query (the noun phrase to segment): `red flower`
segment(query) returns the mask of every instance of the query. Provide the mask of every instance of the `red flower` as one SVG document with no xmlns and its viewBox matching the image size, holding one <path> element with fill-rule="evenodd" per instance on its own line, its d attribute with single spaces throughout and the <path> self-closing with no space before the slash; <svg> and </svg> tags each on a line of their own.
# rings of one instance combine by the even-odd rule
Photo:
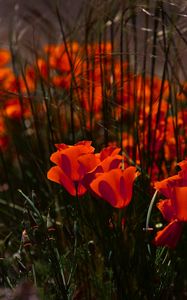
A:
<svg viewBox="0 0 187 300">
<path fill-rule="evenodd" d="M 55 163 L 58 166 L 53 167 L 49 170 L 47 175 L 48 179 L 58 183 L 66 188 L 69 193 L 75 197 L 76 193 L 80 196 L 86 192 L 86 188 L 82 185 L 81 181 L 84 175 L 80 166 L 78 159 L 81 155 L 93 153 L 94 149 L 91 145 L 91 142 L 87 141 L 83 141 L 78 143 L 73 146 L 69 146 L 64 144 L 57 145 L 58 150 L 50 156 L 51 161 Z"/>
<path fill-rule="evenodd" d="M 118 168 L 120 165 L 122 160 L 122 156 L 117 154 L 119 153 L 121 149 L 116 147 L 111 146 L 107 146 L 109 147 L 104 148 L 100 153 L 83 155 L 78 160 L 80 164 L 80 167 L 83 171 L 85 175 L 82 181 L 84 185 L 84 186 L 88 188 L 91 182 L 95 179 L 97 174 L 107 172 L 112 169 Z"/>
<path fill-rule="evenodd" d="M 165 246 L 171 248 L 175 248 L 181 236 L 182 228 L 182 223 L 180 222 L 176 219 L 171 222 L 162 230 L 158 232 L 154 240 L 154 244 L 157 246 Z"/>
<path fill-rule="evenodd" d="M 22 106 L 18 98 L 11 98 L 13 99 L 8 99 L 5 103 L 4 108 L 5 114 L 8 118 L 13 119 L 20 119 L 23 115 L 25 118 L 29 118 L 31 116 L 31 112 L 29 108 L 28 103 L 27 104 L 26 99 L 23 100 L 25 100 Z"/>
<path fill-rule="evenodd" d="M 175 186 L 173 194 L 174 193 L 173 205 L 175 209 L 176 215 L 178 220 L 182 222 L 187 222 L 187 186 L 185 187 L 176 187 Z"/>
<path fill-rule="evenodd" d="M 154 187 L 164 195 L 165 197 L 170 198 L 172 197 L 173 190 L 171 189 L 174 187 L 183 187 L 187 186 L 187 160 L 185 160 L 178 163 L 178 164 L 181 169 L 178 173 L 178 174 L 167 178 L 159 182 L 155 182 Z"/>
<path fill-rule="evenodd" d="M 187 199 L 186 197 L 187 193 L 186 162 L 184 161 L 179 163 L 181 170 L 178 174 L 155 184 L 156 188 L 167 197 L 170 199 L 163 200 L 159 202 L 157 206 L 161 212 L 163 216 L 169 223 L 165 228 L 157 232 L 157 234 L 153 241 L 156 246 L 166 246 L 170 248 L 175 248 L 181 236 L 183 223 L 187 221 Z"/>
<path fill-rule="evenodd" d="M 182 223 L 178 216 L 175 204 L 176 204 L 175 200 L 176 200 L 175 196 L 173 199 L 168 199 L 160 201 L 157 205 L 163 216 L 169 223 L 165 228 L 157 232 L 157 234 L 153 241 L 156 246 L 166 246 L 170 248 L 175 248 L 181 236 L 182 230 Z"/>
<path fill-rule="evenodd" d="M 133 184 L 134 180 L 136 176 L 136 168 L 134 167 L 128 167 L 128 168 L 124 170 L 120 169 L 113 169 L 107 172 L 102 174 L 98 174 L 98 176 L 90 185 L 90 187 L 93 193 L 97 196 L 101 198 L 110 203 L 113 207 L 120 208 L 127 206 L 130 202 L 131 201 Z"/>
<path fill-rule="evenodd" d="M 0 49 L 0 67 L 2 67 L 9 62 L 11 57 L 10 52 L 6 49 Z"/>
<path fill-rule="evenodd" d="M 178 163 L 178 164 L 181 169 L 182 170 L 178 172 L 179 176 L 183 178 L 184 181 L 185 179 L 187 184 L 187 160 L 184 160 Z"/>
<path fill-rule="evenodd" d="M 159 203 L 157 205 L 158 208 L 161 212 L 165 220 L 169 222 L 175 220 L 176 218 L 176 213 L 175 208 L 171 199 L 167 199 L 165 200 L 159 201 Z"/>
</svg>

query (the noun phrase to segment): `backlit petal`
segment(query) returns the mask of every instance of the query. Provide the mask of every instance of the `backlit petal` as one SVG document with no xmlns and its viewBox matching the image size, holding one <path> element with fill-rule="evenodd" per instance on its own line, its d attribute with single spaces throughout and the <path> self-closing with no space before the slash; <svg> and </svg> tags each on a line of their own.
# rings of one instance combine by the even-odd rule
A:
<svg viewBox="0 0 187 300">
<path fill-rule="evenodd" d="M 74 184 L 72 180 L 62 171 L 60 167 L 56 166 L 54 166 L 49 170 L 47 174 L 47 178 L 50 179 L 50 180 L 60 184 L 61 185 L 73 196 L 77 195 L 76 194 L 76 189 Z"/>
<path fill-rule="evenodd" d="M 181 236 L 182 228 L 182 223 L 177 220 L 175 220 L 170 223 L 162 230 L 158 231 L 156 236 L 153 242 L 156 246 L 165 246 L 171 248 L 175 248 Z"/>
<path fill-rule="evenodd" d="M 175 198 L 173 202 L 174 202 L 174 206 L 176 211 L 176 215 L 179 221 L 187 222 L 187 187 L 177 187 L 173 190 L 175 190 Z"/>
<path fill-rule="evenodd" d="M 157 205 L 158 208 L 161 212 L 165 220 L 169 222 L 174 221 L 172 220 L 176 219 L 176 211 L 174 206 L 173 205 L 173 201 L 171 199 L 167 199 L 165 200 L 159 201 Z"/>
</svg>

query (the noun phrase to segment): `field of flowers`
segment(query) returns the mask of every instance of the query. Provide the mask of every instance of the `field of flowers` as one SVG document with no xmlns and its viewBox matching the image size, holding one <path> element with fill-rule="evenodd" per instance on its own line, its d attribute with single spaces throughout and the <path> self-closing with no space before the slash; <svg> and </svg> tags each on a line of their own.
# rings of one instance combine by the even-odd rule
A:
<svg viewBox="0 0 187 300">
<path fill-rule="evenodd" d="M 4 299 L 41 299 L 84 300 L 187 299 L 187 232 L 186 228 L 187 216 L 187 76 L 180 49 L 187 46 L 187 37 L 181 27 L 187 16 L 177 2 L 171 3 L 160 0 L 150 1 L 116 1 L 115 5 L 109 0 L 103 2 L 91 1 L 103 7 L 100 13 L 91 5 L 85 5 L 83 28 L 80 36 L 75 28 L 69 28 L 56 5 L 55 12 L 61 35 L 60 41 L 42 45 L 41 49 L 32 48 L 27 59 L 18 48 L 17 42 L 10 40 L 10 45 L 0 49 L 0 257 L 0 296 Z M 141 26 L 138 18 L 140 14 L 144 17 Z M 140 30 L 143 43 L 139 46 Z M 170 8 L 175 5 L 175 12 Z"/>
</svg>

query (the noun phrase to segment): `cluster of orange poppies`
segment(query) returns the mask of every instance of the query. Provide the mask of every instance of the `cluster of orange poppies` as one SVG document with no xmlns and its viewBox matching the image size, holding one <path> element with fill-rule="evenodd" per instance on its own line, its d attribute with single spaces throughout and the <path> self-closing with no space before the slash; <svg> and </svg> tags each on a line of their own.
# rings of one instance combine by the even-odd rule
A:
<svg viewBox="0 0 187 300">
<path fill-rule="evenodd" d="M 99 153 L 95 153 L 90 141 L 82 141 L 72 146 L 61 144 L 56 145 L 57 151 L 51 155 L 51 161 L 57 165 L 49 170 L 47 175 L 49 179 L 61 185 L 73 196 L 81 196 L 85 194 L 88 189 L 90 191 L 95 195 L 107 201 L 114 207 L 121 208 L 126 206 L 130 203 L 132 195 L 133 183 L 137 175 L 136 168 L 133 166 L 127 167 L 123 157 L 119 153 L 121 148 L 110 146 L 105 148 Z"/>
<path fill-rule="evenodd" d="M 119 154 L 121 149 L 116 146 L 120 141 L 124 151 L 134 164 L 140 164 L 141 169 L 151 174 L 151 179 L 156 181 L 159 176 L 168 176 L 168 164 L 175 165 L 178 158 L 184 159 L 187 152 L 187 108 L 186 104 L 187 96 L 187 83 L 182 83 L 177 86 L 172 87 L 167 80 L 161 80 L 156 76 L 152 77 L 133 73 L 130 66 L 119 55 L 113 55 L 111 43 L 107 43 L 80 45 L 76 42 L 57 45 L 48 45 L 44 47 L 44 53 L 42 57 L 38 57 L 34 63 L 15 74 L 9 65 L 11 61 L 11 55 L 9 51 L 4 49 L 0 49 L 0 93 L 1 97 L 0 116 L 0 146 L 1 150 L 7 149 L 9 134 L 6 124 L 6 119 L 31 119 L 30 126 L 34 123 L 32 116 L 33 112 L 32 105 L 36 106 L 34 112 L 38 115 L 41 104 L 44 116 L 47 109 L 45 102 L 49 92 L 51 101 L 57 97 L 52 106 L 58 105 L 59 119 L 65 135 L 69 133 L 68 128 L 74 120 L 73 126 L 78 130 L 84 126 L 85 131 L 98 131 L 98 123 L 109 132 L 108 141 L 111 146 L 106 147 L 99 153 L 94 153 L 94 149 L 89 141 L 80 142 L 71 147 L 65 144 L 56 144 L 57 151 L 51 155 L 51 160 L 55 165 L 48 171 L 48 178 L 64 186 L 72 196 L 82 196 L 88 190 L 95 195 L 105 200 L 115 207 L 120 208 L 127 206 L 131 200 L 134 181 L 137 175 L 135 166 L 129 167 L 123 156 Z M 167 199 L 160 201 L 158 207 L 164 217 L 169 224 L 162 230 L 158 232 L 154 240 L 156 245 L 175 247 L 181 234 L 183 222 L 187 221 L 185 214 L 185 193 L 187 188 L 186 175 L 186 161 L 179 163 L 181 170 L 177 175 L 156 183 L 155 188 L 161 192 Z M 39 90 L 40 101 L 34 101 Z M 111 125 L 111 120 L 115 120 L 115 126 Z M 66 112 L 71 110 L 71 116 Z M 50 120 L 50 111 L 47 112 Z"/>
<path fill-rule="evenodd" d="M 171 104 L 167 101 L 171 90 L 168 80 L 162 81 L 156 76 L 152 77 L 133 73 L 130 69 L 126 62 L 121 62 L 120 57 L 116 55 L 112 55 L 112 48 L 110 43 L 101 44 L 82 45 L 75 42 L 57 45 L 48 45 L 44 47 L 44 54 L 42 58 L 37 58 L 33 65 L 27 65 L 21 74 L 15 75 L 11 68 L 5 66 L 10 62 L 10 52 L 6 50 L 0 50 L 0 70 L 1 92 L 2 98 L 6 100 L 2 102 L 3 112 L 7 117 L 17 119 L 21 117 L 27 118 L 32 116 L 30 102 L 35 100 L 29 96 L 36 94 L 37 89 L 41 90 L 40 85 L 42 80 L 42 86 L 47 86 L 60 92 L 63 90 L 71 97 L 71 101 L 67 101 L 67 94 L 59 104 L 58 109 L 62 118 L 66 118 L 64 114 L 71 102 L 73 109 L 73 116 L 75 125 L 78 129 L 84 125 L 87 130 L 94 130 L 96 125 L 102 122 L 105 117 L 109 120 L 104 126 L 108 126 L 107 130 L 111 131 L 110 121 L 114 120 L 119 133 L 121 121 L 124 124 L 122 137 L 124 146 L 131 157 L 134 152 L 134 147 L 138 139 L 139 147 L 134 158 L 138 162 L 142 156 L 139 152 L 143 152 L 146 156 L 154 152 L 154 161 L 158 160 L 157 153 L 164 152 L 165 159 L 170 161 L 175 160 L 177 155 L 183 157 L 186 150 L 185 143 L 186 129 L 186 109 L 184 105 L 186 98 L 186 83 L 182 84 L 173 96 L 178 103 L 177 109 L 173 110 Z M 154 174 L 160 172 L 155 164 Z M 68 119 L 63 119 L 62 124 L 68 123 Z M 23 96 L 20 102 L 20 94 Z M 3 130 L 1 135 L 6 134 Z M 65 131 L 66 126 L 62 125 Z M 46 113 L 45 108 L 42 112 Z M 41 105 L 42 99 L 39 100 Z M 54 93 L 51 92 L 53 98 Z M 1 118 L 3 123 L 2 113 Z"/>
<path fill-rule="evenodd" d="M 148 75 L 134 74 L 127 63 L 120 61 L 120 57 L 112 54 L 112 47 L 110 43 L 100 44 L 95 44 L 83 46 L 77 43 L 70 43 L 58 45 L 49 45 L 44 48 L 47 58 L 38 59 L 38 69 L 43 79 L 51 85 L 58 89 L 62 89 L 73 94 L 74 118 L 78 130 L 82 124 L 79 119 L 79 112 L 84 115 L 86 130 L 93 130 L 98 123 L 104 124 L 111 133 L 110 121 L 115 119 L 115 126 L 118 126 L 118 134 L 121 129 L 119 124 L 123 124 L 122 142 L 124 148 L 130 157 L 134 156 L 134 162 L 139 163 L 143 156 L 149 155 L 152 159 L 152 172 L 156 178 L 162 169 L 163 174 L 167 176 L 166 166 L 166 162 L 176 161 L 176 157 L 184 157 L 186 149 L 185 143 L 186 121 L 186 109 L 183 105 L 186 99 L 185 84 L 181 84 L 178 90 L 175 88 L 176 92 L 173 96 L 178 103 L 177 109 L 173 110 L 170 99 L 169 102 L 171 88 L 168 80 L 162 80 L 156 76 L 152 78 Z M 161 152 L 165 159 L 160 167 L 157 162 L 160 158 Z M 138 140 L 139 147 L 134 150 Z M 108 123 L 103 121 L 105 118 L 109 120 Z"/>
<path fill-rule="evenodd" d="M 98 197 L 106 201 L 112 206 L 118 208 L 123 208 L 129 205 L 132 197 L 134 180 L 139 174 L 134 166 L 129 166 L 125 161 L 123 156 L 119 154 L 121 149 L 114 146 L 109 146 L 105 148 L 99 153 L 95 153 L 90 141 L 82 141 L 72 146 L 64 144 L 56 144 L 57 151 L 52 154 L 50 159 L 56 166 L 51 167 L 47 175 L 49 179 L 61 185 L 72 195 L 78 197 L 84 195 L 87 191 L 91 192 L 94 196 Z M 153 241 L 156 246 L 165 246 L 171 248 L 175 248 L 181 236 L 183 223 L 187 221 L 187 203 L 186 199 L 187 191 L 187 159 L 178 164 L 180 171 L 175 175 L 161 181 L 155 182 L 154 186 L 156 190 L 160 192 L 166 199 L 158 201 L 157 207 L 161 212 L 163 217 L 169 224 L 157 233 Z"/>
<path fill-rule="evenodd" d="M 17 76 L 14 73 L 12 69 L 9 65 L 11 62 L 11 55 L 9 50 L 4 49 L 0 49 L 0 94 L 1 98 L 0 107 L 0 147 L 2 151 L 8 148 L 9 142 L 9 133 L 6 124 L 6 118 L 10 119 L 19 120 L 22 118 L 31 118 L 31 111 L 28 99 L 25 96 L 27 83 L 32 76 L 29 68 L 26 72 L 26 82 L 21 75 Z M 31 83 L 28 88 L 31 89 Z"/>
<path fill-rule="evenodd" d="M 167 167 L 168 163 L 176 162 L 176 158 L 184 158 L 187 150 L 186 143 L 187 124 L 186 120 L 187 112 L 185 104 L 186 98 L 186 83 L 180 85 L 172 97 L 176 104 L 174 110 L 171 101 L 171 88 L 168 80 L 161 80 L 156 76 L 152 77 L 133 73 L 127 63 L 120 60 L 120 56 L 112 55 L 112 47 L 110 43 L 81 45 L 76 42 L 45 46 L 42 58 L 38 57 L 32 65 L 27 65 L 21 73 L 16 75 L 7 64 L 11 61 L 11 56 L 8 50 L 0 50 L 0 83 L 2 102 L 1 100 L 0 129 L 0 144 L 2 149 L 7 143 L 8 135 L 4 121 L 5 117 L 16 119 L 32 119 L 32 105 L 36 106 L 35 113 L 40 113 L 46 114 L 45 98 L 50 89 L 50 100 L 58 95 L 51 108 L 52 110 L 57 105 L 61 129 L 66 135 L 73 119 L 76 132 L 84 128 L 86 132 L 98 130 L 98 126 L 106 126 L 105 130 L 109 132 L 108 142 L 116 140 L 118 144 L 121 137 L 123 147 L 129 157 L 133 157 L 134 163 L 142 163 L 141 167 L 147 171 L 147 156 L 151 157 L 151 172 L 154 179 L 162 172 L 163 176 L 168 176 Z M 34 98 L 39 90 L 40 100 L 35 102 Z M 44 96 L 40 92 L 47 86 Z M 160 160 L 160 155 L 165 158 Z M 72 110 L 70 116 L 70 105 Z"/>
</svg>

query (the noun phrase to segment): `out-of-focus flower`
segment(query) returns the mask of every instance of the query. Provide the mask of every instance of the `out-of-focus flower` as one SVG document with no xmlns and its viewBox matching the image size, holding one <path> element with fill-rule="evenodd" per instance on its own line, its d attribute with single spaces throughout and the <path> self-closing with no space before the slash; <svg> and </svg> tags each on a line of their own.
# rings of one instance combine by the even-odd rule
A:
<svg viewBox="0 0 187 300">
<path fill-rule="evenodd" d="M 181 88 L 180 93 L 179 91 L 176 95 L 176 99 L 180 101 L 185 101 L 187 98 L 187 82 L 185 82 L 181 84 Z"/>
<path fill-rule="evenodd" d="M 31 66 L 29 66 L 25 69 L 24 74 L 24 76 L 20 77 L 19 80 L 20 85 L 20 89 L 22 93 L 30 93 L 35 91 L 36 87 L 37 80 L 36 73 L 35 69 Z"/>
<path fill-rule="evenodd" d="M 2 67 L 10 61 L 11 56 L 9 51 L 5 49 L 0 49 L 0 67 Z"/>
<path fill-rule="evenodd" d="M 24 117 L 29 118 L 31 116 L 31 112 L 27 102 L 25 100 L 22 106 L 18 98 L 14 98 L 5 101 L 4 108 L 5 116 L 12 119 L 21 119 L 19 118 Z"/>
</svg>

